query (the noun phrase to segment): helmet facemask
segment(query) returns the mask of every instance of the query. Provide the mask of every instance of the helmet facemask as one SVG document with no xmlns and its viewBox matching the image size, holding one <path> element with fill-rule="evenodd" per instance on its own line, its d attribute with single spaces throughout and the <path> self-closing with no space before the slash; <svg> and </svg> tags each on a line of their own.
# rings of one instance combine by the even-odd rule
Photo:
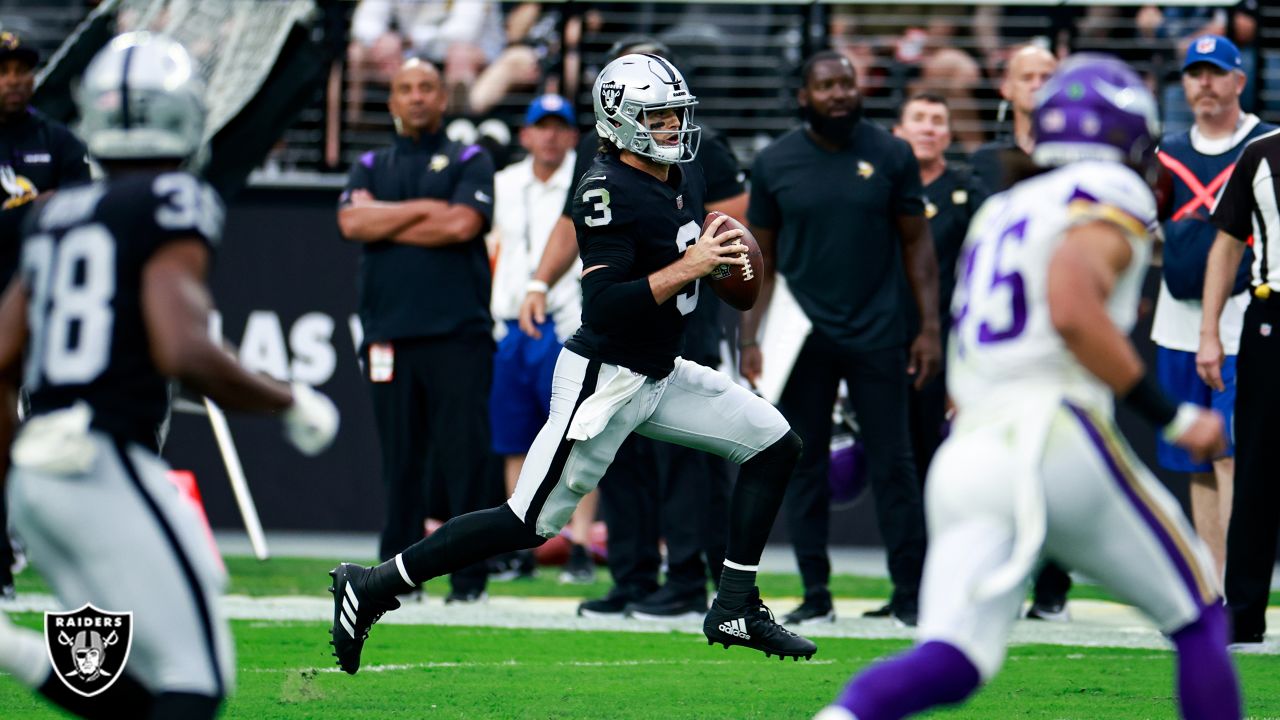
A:
<svg viewBox="0 0 1280 720">
<path fill-rule="evenodd" d="M 700 141 L 701 129 L 693 123 L 693 113 L 698 100 L 688 90 L 683 78 L 671 64 L 656 55 L 630 54 L 613 61 L 597 78 L 593 91 L 597 131 L 600 136 L 620 148 L 660 164 L 669 164 L 692 161 L 696 155 Z M 656 127 L 656 116 L 668 110 L 674 111 L 679 120 L 678 126 L 668 129 Z"/>
</svg>

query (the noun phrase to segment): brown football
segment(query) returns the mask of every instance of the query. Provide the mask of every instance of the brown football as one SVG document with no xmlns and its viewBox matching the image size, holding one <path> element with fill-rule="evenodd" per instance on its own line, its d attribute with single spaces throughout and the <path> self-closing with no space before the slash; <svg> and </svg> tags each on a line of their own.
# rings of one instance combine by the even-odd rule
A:
<svg viewBox="0 0 1280 720">
<path fill-rule="evenodd" d="M 717 234 L 721 234 L 730 230 L 739 229 L 744 233 L 739 240 L 747 249 L 748 264 L 744 266 L 726 265 L 718 265 L 707 277 L 708 283 L 718 297 L 737 310 L 744 311 L 751 309 L 759 296 L 762 281 L 761 277 L 763 257 L 758 244 L 748 229 L 733 217 L 725 215 L 726 221 L 720 225 Z M 715 219 L 724 214 L 718 211 L 711 211 L 706 217 L 702 226 L 704 234 Z"/>
</svg>

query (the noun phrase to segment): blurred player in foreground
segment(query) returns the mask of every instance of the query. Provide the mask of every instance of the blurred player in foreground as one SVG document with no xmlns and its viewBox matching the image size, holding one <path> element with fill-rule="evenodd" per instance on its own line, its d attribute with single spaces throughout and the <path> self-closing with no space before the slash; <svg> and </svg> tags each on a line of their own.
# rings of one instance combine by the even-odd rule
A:
<svg viewBox="0 0 1280 720">
<path fill-rule="evenodd" d="M 419 583 L 498 553 L 538 546 L 560 531 L 583 496 L 593 490 L 631 432 L 709 452 L 742 464 L 731 500 L 726 557 L 718 595 L 703 621 L 708 642 L 750 647 L 781 658 L 813 655 L 817 646 L 776 623 L 755 586 L 758 563 L 802 445 L 778 410 L 719 372 L 678 357 L 686 317 L 696 308 L 703 278 L 719 266 L 746 264 L 741 230 L 720 231 L 721 218 L 703 230 L 691 209 L 703 207 L 704 180 L 694 159 L 700 131 L 691 117 L 697 101 L 679 71 L 659 55 L 629 54 L 613 60 L 594 81 L 593 102 L 601 152 L 574 192 L 573 218 L 583 259 L 582 325 L 561 351 L 555 370 L 549 418 L 530 448 L 512 497 L 503 505 L 453 518 L 433 534 L 372 569 L 344 563 L 333 570 L 334 615 L 331 640 L 341 668 L 355 675 L 370 627 L 385 613 L 400 606 L 396 596 Z"/>
<path fill-rule="evenodd" d="M 233 354 L 209 339 L 207 321 L 212 305 L 205 281 L 211 251 L 222 233 L 223 208 L 213 189 L 179 167 L 202 147 L 205 115 L 203 86 L 185 49 L 168 38 L 135 32 L 115 38 L 88 66 L 77 97 L 87 146 L 108 174 L 108 180 L 63 188 L 47 200 L 38 199 L 25 223 L 19 272 L 0 303 L 0 471 L 10 464 L 7 489 L 15 527 L 34 565 L 68 610 L 90 603 L 102 611 L 132 614 L 132 632 L 73 632 L 80 672 L 114 653 L 125 655 L 109 686 L 87 696 L 51 667 L 51 653 L 66 651 L 35 632 L 14 627 L 0 614 L 0 668 L 62 707 L 85 717 L 212 718 L 234 682 L 233 639 L 217 604 L 226 577 L 194 511 L 166 478 L 168 468 L 159 455 L 158 430 L 168 410 L 168 378 L 174 378 L 230 410 L 281 413 L 288 439 L 305 454 L 316 455 L 331 443 L 338 425 L 337 411 L 326 397 L 303 385 L 288 386 L 240 368 Z M 16 389 L 20 381 L 30 394 L 31 416 L 15 435 Z"/>
<path fill-rule="evenodd" d="M 1022 182 L 989 200 L 978 213 L 962 253 L 962 273 L 953 303 L 948 388 L 959 412 L 951 435 L 939 451 L 926 486 L 930 548 L 925 565 L 918 644 L 913 650 L 862 671 L 818 718 L 822 720 L 894 720 L 940 705 L 961 702 L 997 672 L 1031 572 L 1042 555 L 1078 569 L 1145 612 L 1171 640 L 1177 650 L 1177 693 L 1183 717 L 1198 720 L 1239 719 L 1241 708 L 1237 679 L 1227 652 L 1227 622 L 1209 552 L 1191 530 L 1174 497 L 1141 465 L 1118 432 L 1112 415 L 1117 397 L 1195 457 L 1212 457 L 1224 448 L 1223 421 L 1215 412 L 1189 404 L 1174 407 L 1147 372 L 1129 340 L 1150 250 L 1149 228 L 1155 221 L 1155 200 L 1144 177 L 1151 169 L 1157 133 L 1156 104 L 1138 76 L 1124 64 L 1104 56 L 1083 55 L 1064 63 L 1040 94 L 1034 118 L 1035 147 Z"/>
</svg>

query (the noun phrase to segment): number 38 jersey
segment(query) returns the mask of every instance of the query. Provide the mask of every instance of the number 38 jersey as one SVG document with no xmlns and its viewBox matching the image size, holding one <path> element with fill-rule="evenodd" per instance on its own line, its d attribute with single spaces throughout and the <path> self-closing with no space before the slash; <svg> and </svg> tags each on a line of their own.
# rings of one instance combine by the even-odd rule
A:
<svg viewBox="0 0 1280 720">
<path fill-rule="evenodd" d="M 28 339 L 23 384 L 30 397 L 32 413 L 37 415 L 85 401 L 93 411 L 92 426 L 109 433 L 157 449 L 157 431 L 166 416 L 168 404 L 167 381 L 153 365 L 142 309 L 142 272 L 150 257 L 168 241 L 194 238 L 212 247 L 222 235 L 223 206 L 213 189 L 187 172 L 143 173 L 62 189 L 33 211 L 24 223 L 20 268 L 28 293 Z"/>
<path fill-rule="evenodd" d="M 1092 220 L 1109 221 L 1123 231 L 1132 248 L 1132 259 L 1117 281 L 1107 302 L 1108 315 L 1118 328 L 1127 334 L 1135 323 L 1141 288 L 1151 254 L 1148 230 L 1155 224 L 1155 202 L 1151 190 L 1133 170 L 1117 163 L 1090 161 L 1075 163 L 1035 176 L 988 200 L 974 217 L 957 268 L 957 288 L 952 301 L 953 324 L 948 349 L 948 392 L 959 409 L 998 400 L 1029 386 L 1052 388 L 1077 401 L 1104 409 L 1111 406 L 1110 390 L 1078 363 L 1052 325 L 1047 294 L 1049 265 L 1068 228 Z"/>
<path fill-rule="evenodd" d="M 694 214 L 703 208 L 704 179 L 696 163 L 672 164 L 667 182 L 663 182 L 609 154 L 599 154 L 580 181 L 574 196 L 572 213 L 584 269 L 602 265 L 611 267 L 619 282 L 643 281 L 647 276 L 675 262 L 701 236 L 701 218 Z M 695 280 L 662 305 L 654 305 L 651 293 L 646 298 L 650 311 L 636 309 L 636 314 L 626 321 L 603 316 L 591 306 L 592 298 L 584 293 L 583 322 L 577 333 L 566 342 L 566 347 L 583 356 L 627 368 L 654 378 L 666 377 L 674 368 L 674 358 L 681 352 L 686 317 L 697 307 L 701 283 Z"/>
</svg>

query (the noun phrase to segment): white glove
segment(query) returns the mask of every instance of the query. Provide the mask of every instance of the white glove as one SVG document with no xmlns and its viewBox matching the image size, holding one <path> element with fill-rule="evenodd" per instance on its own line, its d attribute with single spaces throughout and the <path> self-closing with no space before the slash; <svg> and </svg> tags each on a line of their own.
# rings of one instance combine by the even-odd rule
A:
<svg viewBox="0 0 1280 720">
<path fill-rule="evenodd" d="M 291 386 L 294 403 L 283 415 L 286 437 L 303 455 L 314 456 L 325 450 L 333 441 L 339 426 L 339 413 L 333 402 L 326 396 L 303 383 L 295 382 Z"/>
</svg>

